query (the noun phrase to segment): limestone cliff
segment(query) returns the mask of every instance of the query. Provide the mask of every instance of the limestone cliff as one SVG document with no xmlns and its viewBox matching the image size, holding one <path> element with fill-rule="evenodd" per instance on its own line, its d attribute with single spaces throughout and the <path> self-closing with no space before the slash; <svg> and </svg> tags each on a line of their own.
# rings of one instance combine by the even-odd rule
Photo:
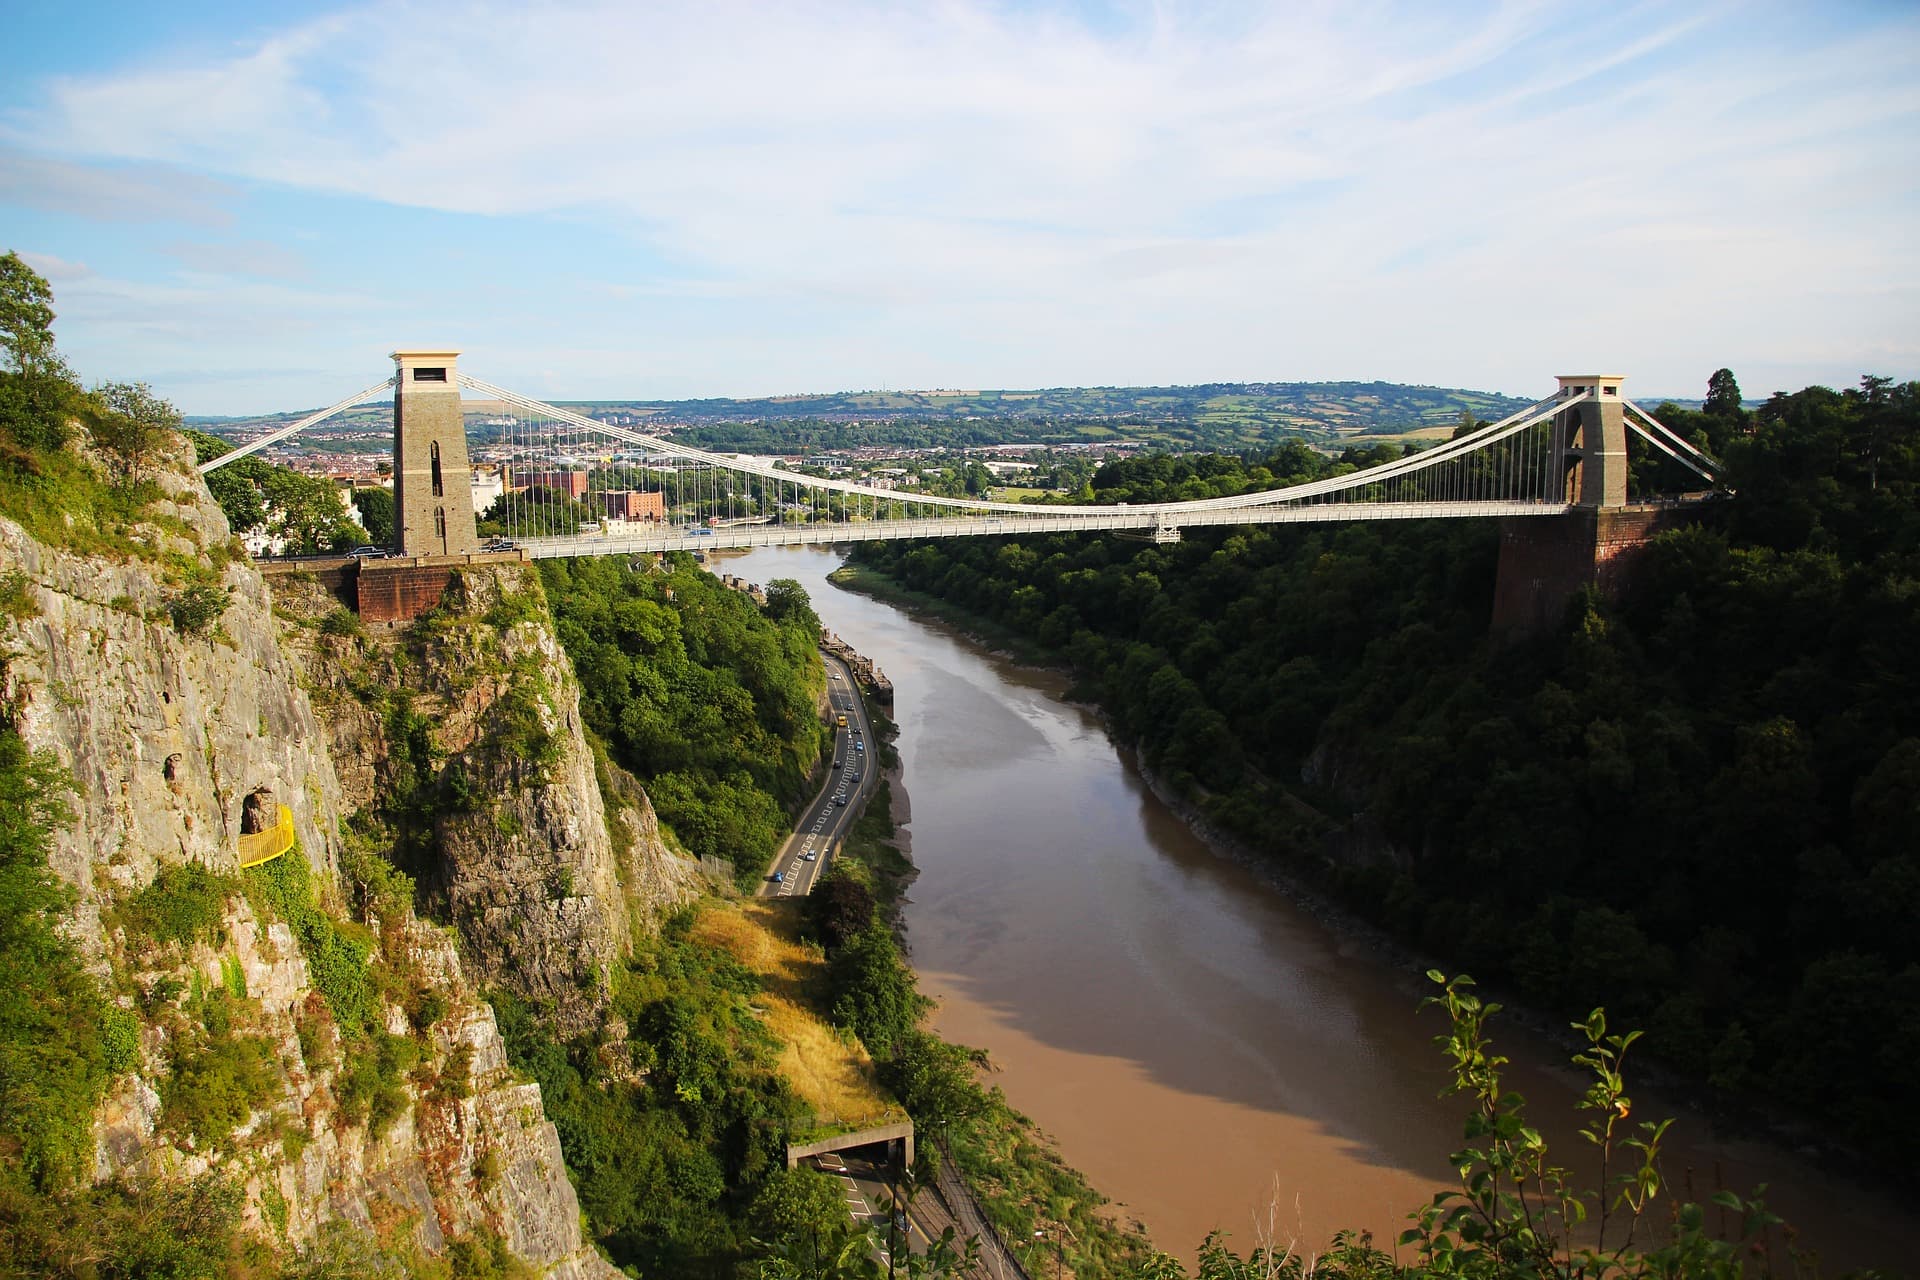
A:
<svg viewBox="0 0 1920 1280">
<path fill-rule="evenodd" d="M 537 1088 L 510 1071 L 492 1012 L 470 980 L 451 936 L 341 871 L 382 865 L 365 837 L 342 834 L 384 764 L 355 753 L 338 769 L 330 743 L 377 749 L 378 733 L 356 744 L 351 721 L 321 723 L 260 573 L 232 547 L 224 520 L 182 453 L 163 467 L 167 500 L 148 508 L 130 543 L 88 553 L 39 541 L 0 517 L 0 571 L 22 588 L 24 605 L 0 616 L 1 690 L 29 747 L 49 749 L 75 778 L 74 821 L 56 835 L 51 865 L 76 893 L 70 930 L 115 1003 L 137 1020 L 139 1049 L 96 1116 L 98 1177 L 225 1175 L 245 1184 L 248 1218 L 288 1248 L 310 1243 L 328 1221 L 354 1223 L 397 1245 L 435 1253 L 459 1237 L 490 1234 L 550 1276 L 607 1278 L 617 1274 L 581 1236 L 579 1208 Z M 479 810 L 450 821 L 459 864 L 439 890 L 460 914 L 486 919 L 521 911 L 550 929 L 548 951 L 577 942 L 597 958 L 617 950 L 626 925 L 618 862 L 610 848 L 565 669 L 546 680 L 540 723 L 562 746 L 542 760 L 490 759 L 484 779 L 493 815 L 512 811 L 534 839 L 556 839 L 579 878 L 562 894 L 542 866 L 531 889 L 513 882 L 540 861 L 521 845 L 457 833 L 483 824 Z M 210 1062 L 205 1045 L 242 1046 L 256 1054 L 238 1121 L 199 1130 L 176 1113 L 199 1102 L 178 1073 Z M 217 912 L 217 926 L 160 939 L 126 923 L 148 887 L 191 866 Z M 291 809 L 299 844 L 268 867 L 241 872 L 236 848 L 248 813 L 269 804 Z M 487 698 L 477 681 L 443 707 L 449 742 L 482 740 Z M 543 658 L 554 648 L 550 632 L 529 624 L 510 652 Z M 393 1059 L 379 1077 L 364 1070 L 370 1045 Z M 298 901 L 266 893 L 267 877 L 300 890 Z M 492 955 L 476 949 L 489 981 Z M 367 1080 L 385 1092 L 367 1104 Z"/>
<path fill-rule="evenodd" d="M 295 629 L 352 806 L 379 815 L 396 830 L 429 915 L 458 929 L 465 957 L 485 981 L 504 985 L 545 1013 L 563 1037 L 587 1031 L 603 1018 L 613 967 L 630 948 L 632 933 L 697 892 L 698 869 L 666 848 L 645 793 L 591 751 L 580 721 L 578 680 L 553 631 L 537 576 L 529 565 L 493 564 L 460 568 L 436 611 L 403 630 L 375 634 L 326 625 L 337 607 L 316 583 L 275 579 L 282 612 L 311 625 Z"/>
</svg>

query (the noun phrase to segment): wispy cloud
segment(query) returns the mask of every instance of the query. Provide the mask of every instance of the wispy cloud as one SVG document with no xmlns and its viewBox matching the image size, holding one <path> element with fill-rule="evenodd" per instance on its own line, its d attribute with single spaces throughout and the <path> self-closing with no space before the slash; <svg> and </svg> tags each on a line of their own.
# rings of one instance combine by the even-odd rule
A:
<svg viewBox="0 0 1920 1280">
<path fill-rule="evenodd" d="M 86 175 L 203 185 L 196 207 L 216 208 L 219 183 L 257 184 L 527 222 L 525 235 L 566 234 L 540 218 L 580 219 L 645 251 L 657 279 L 610 260 L 597 293 L 655 306 L 731 306 L 745 327 L 779 308 L 813 309 L 813 331 L 755 345 L 750 363 L 717 325 L 664 326 L 621 317 L 631 340 L 720 392 L 890 380 L 957 384 L 1375 375 L 1530 390 L 1564 361 L 1617 363 L 1668 390 L 1692 385 L 1768 326 L 1790 350 L 1816 312 L 1855 348 L 1920 363 L 1920 328 L 1909 290 L 1846 310 L 1808 303 L 1814 287 L 1852 295 L 1916 277 L 1914 164 L 1920 147 L 1920 19 L 1911 11 L 1838 10 L 1824 27 L 1795 11 L 1556 4 L 1151 7 L 1097 27 L 1051 8 L 946 0 L 931 5 L 686 3 L 519 6 L 477 2 L 434 7 L 376 3 L 309 23 L 221 59 L 55 79 L 6 134 L 59 160 L 24 159 L 43 198 L 83 201 Z M 297 263 L 198 239 L 165 250 L 196 263 L 285 278 Z M 569 307 L 558 297 L 551 318 L 565 347 Z M 487 268 L 520 279 L 506 255 Z"/>
<path fill-rule="evenodd" d="M 151 164 L 81 165 L 0 145 L 0 191 L 8 202 L 53 213 L 96 220 L 130 222 L 173 222 L 220 228 L 232 221 L 222 202 L 233 194 L 231 186 L 167 165 Z"/>
</svg>

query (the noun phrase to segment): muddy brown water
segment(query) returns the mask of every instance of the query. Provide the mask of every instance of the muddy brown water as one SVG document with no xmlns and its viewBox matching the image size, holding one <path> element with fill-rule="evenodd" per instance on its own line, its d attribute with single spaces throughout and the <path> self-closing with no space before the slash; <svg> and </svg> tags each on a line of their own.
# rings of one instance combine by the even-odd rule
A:
<svg viewBox="0 0 1920 1280">
<path fill-rule="evenodd" d="M 1438 1096 L 1446 1077 L 1431 1038 L 1442 1029 L 1438 1011 L 1416 1012 L 1429 984 L 1311 914 L 1245 869 L 1214 854 L 1156 799 L 1089 709 L 1064 701 L 1062 677 L 1003 661 L 938 624 L 827 583 L 839 553 L 804 547 L 730 555 L 724 568 L 755 582 L 794 577 L 806 587 L 822 620 L 892 677 L 913 858 L 919 869 L 904 916 L 921 989 L 940 1002 L 934 1025 L 951 1040 L 988 1049 L 1007 1097 L 1057 1141 L 1062 1156 L 1150 1231 L 1157 1245 L 1189 1262 L 1209 1229 L 1223 1228 L 1242 1253 L 1263 1239 L 1314 1251 L 1339 1227 L 1366 1228 L 1389 1249 L 1410 1211 L 1450 1181 L 1447 1154 L 1461 1144 L 1461 1103 Z M 1770 1144 L 1716 1137 L 1701 1117 L 1682 1113 L 1668 1139 L 1665 1170 L 1704 1199 L 1718 1184 L 1741 1190 L 1768 1183 L 1767 1199 L 1836 1267 L 1909 1268 L 1920 1218 L 1875 1188 L 1855 1185 Z M 1562 1163 L 1582 1169 L 1572 1106 L 1584 1084 L 1547 1039 L 1495 1021 L 1495 1043 Z M 1635 1089 L 1638 1116 L 1675 1114 L 1675 1105 Z"/>
</svg>

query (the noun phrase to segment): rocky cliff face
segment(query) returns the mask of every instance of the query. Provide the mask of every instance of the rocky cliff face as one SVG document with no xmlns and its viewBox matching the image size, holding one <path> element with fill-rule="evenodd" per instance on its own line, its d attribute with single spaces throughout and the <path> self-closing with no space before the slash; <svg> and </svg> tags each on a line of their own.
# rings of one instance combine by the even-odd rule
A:
<svg viewBox="0 0 1920 1280">
<path fill-rule="evenodd" d="M 226 521 L 195 478 L 172 469 L 162 474 L 173 500 L 162 505 L 173 531 L 150 525 L 142 531 L 152 556 L 120 559 L 82 556 L 40 545 L 11 522 L 0 518 L 0 565 L 23 570 L 37 615 L 14 620 L 7 633 L 6 696 L 19 707 L 20 730 L 32 745 L 49 747 L 75 779 L 75 822 L 56 840 L 53 869 L 82 891 L 79 932 L 95 951 L 100 947 L 96 910 L 100 894 L 149 883 L 161 863 L 195 862 L 219 871 L 237 870 L 237 841 L 248 796 L 263 792 L 292 810 L 302 848 L 319 873 L 332 876 L 338 849 L 339 787 L 323 735 L 289 659 L 281 650 L 265 584 L 244 560 L 229 553 Z M 170 620 L 195 586 L 224 596 L 225 609 L 198 634 L 185 634 Z"/>
<path fill-rule="evenodd" d="M 358 635 L 327 634 L 324 623 L 335 606 L 316 586 L 289 580 L 275 586 L 283 611 L 319 624 L 299 632 L 302 647 L 342 769 L 348 804 L 384 815 L 401 832 L 429 914 L 458 929 L 465 957 L 484 981 L 502 984 L 545 1013 L 563 1037 L 589 1030 L 604 1016 L 613 966 L 629 949 L 633 932 L 697 893 L 698 868 L 666 848 L 645 793 L 590 750 L 580 721 L 578 679 L 555 635 L 531 565 L 466 566 L 457 573 L 439 609 L 405 631 Z"/>
<path fill-rule="evenodd" d="M 117 1005 L 137 1015 L 140 1037 L 135 1067 L 118 1077 L 96 1120 L 98 1177 L 192 1176 L 211 1170 L 245 1183 L 248 1215 L 269 1238 L 300 1246 L 332 1220 L 358 1224 L 390 1242 L 438 1253 L 450 1240 L 487 1232 L 551 1276 L 616 1276 L 581 1234 L 579 1209 L 538 1090 L 508 1069 L 499 1032 L 447 932 L 389 904 L 382 920 L 339 869 L 368 850 L 342 836 L 344 818 L 375 800 L 393 735 L 378 716 L 318 715 L 260 572 L 232 551 L 224 520 L 182 454 L 168 461 L 158 519 L 138 530 L 145 552 L 105 557 L 44 545 L 0 518 L 0 572 L 23 574 L 27 617 L 0 616 L 0 671 L 27 745 L 52 751 L 75 778 L 74 821 L 57 835 L 51 865 L 76 891 L 71 931 Z M 616 850 L 608 836 L 591 757 L 579 735 L 570 672 L 543 622 L 529 620 L 498 630 L 510 669 L 543 664 L 531 721 L 515 721 L 539 751 L 516 756 L 492 728 L 503 713 L 498 679 L 460 676 L 451 632 L 440 655 L 456 666 L 424 681 L 441 749 L 470 768 L 472 807 L 447 821 L 448 866 L 432 890 L 464 927 L 485 979 L 532 983 L 539 965 L 555 964 L 562 985 L 600 967 L 623 946 L 632 912 L 672 899 L 688 876 L 640 889 L 662 848 Z M 270 1047 L 237 1125 L 209 1140 L 170 1117 L 163 1100 L 208 1038 Z M 240 871 L 237 845 L 247 811 L 281 803 L 292 809 L 299 844 L 284 858 L 305 860 L 325 928 L 297 931 L 262 903 L 260 871 Z M 190 863 L 213 873 L 220 925 L 201 936 L 157 942 L 125 924 L 125 910 L 157 876 Z M 384 1113 L 355 1100 L 355 1054 L 381 1044 L 407 1069 L 389 1072 Z M 368 991 L 363 1040 L 344 1046 L 330 987 L 348 980 Z M 347 941 L 315 960 L 319 934 Z M 651 812 L 623 819 L 643 832 Z"/>
</svg>

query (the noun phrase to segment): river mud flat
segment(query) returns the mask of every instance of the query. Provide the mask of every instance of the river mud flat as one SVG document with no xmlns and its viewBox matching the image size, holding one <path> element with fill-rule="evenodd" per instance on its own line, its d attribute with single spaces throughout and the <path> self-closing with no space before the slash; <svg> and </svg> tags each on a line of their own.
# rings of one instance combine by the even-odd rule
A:
<svg viewBox="0 0 1920 1280">
<path fill-rule="evenodd" d="M 886 669 L 894 681 L 900 767 L 895 816 L 906 838 L 905 788 L 912 787 L 911 841 L 918 874 L 903 912 L 922 989 L 940 1002 L 933 1023 L 946 1039 L 987 1049 L 1006 1097 L 1056 1140 L 1062 1157 L 1149 1229 L 1158 1246 L 1190 1262 L 1208 1231 L 1222 1228 L 1241 1253 L 1262 1242 L 1314 1253 L 1341 1227 L 1368 1230 L 1389 1251 L 1409 1213 L 1454 1182 L 1447 1154 L 1462 1145 L 1460 1100 L 1440 1096 L 1448 1078 L 1432 1038 L 1443 1030 L 1441 1014 L 1419 1008 L 1432 986 L 1406 958 L 1268 882 L 1267 874 L 1217 854 L 1157 795 L 1091 709 L 1066 700 L 1067 676 L 998 658 L 933 620 L 827 584 L 841 557 L 827 548 L 760 550 L 735 559 L 736 571 L 762 582 L 786 576 L 805 585 L 823 622 Z M 1853 1185 L 1772 1144 L 1716 1136 L 1704 1118 L 1640 1090 L 1634 1117 L 1675 1114 L 1663 1165 L 1676 1188 L 1700 1198 L 1768 1183 L 1767 1202 L 1821 1252 L 1829 1275 L 1854 1266 L 1906 1271 L 1920 1220 L 1883 1190 Z M 1596 1182 L 1574 1106 L 1584 1085 L 1559 1044 L 1528 1027 L 1496 1019 L 1495 1044 L 1559 1161 Z"/>
</svg>

